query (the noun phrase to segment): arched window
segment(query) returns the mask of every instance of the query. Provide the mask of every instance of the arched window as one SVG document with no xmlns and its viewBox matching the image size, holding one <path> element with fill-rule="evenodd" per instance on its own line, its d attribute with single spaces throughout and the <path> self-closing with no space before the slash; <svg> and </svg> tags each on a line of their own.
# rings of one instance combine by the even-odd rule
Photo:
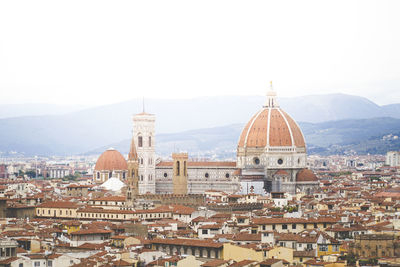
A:
<svg viewBox="0 0 400 267">
<path fill-rule="evenodd" d="M 109 172 L 109 178 L 111 178 L 113 173 L 111 172 L 113 171 Z"/>
<path fill-rule="evenodd" d="M 149 145 L 150 148 L 152 146 L 152 142 L 151 137 L 150 135 L 148 139 Z"/>
<path fill-rule="evenodd" d="M 97 172 L 97 179 L 100 179 L 100 172 Z"/>
<path fill-rule="evenodd" d="M 184 161 L 184 176 L 188 175 L 187 174 L 187 170 L 186 161 Z"/>
<path fill-rule="evenodd" d="M 177 161 L 176 168 L 176 175 L 179 176 L 180 174 L 180 163 L 181 162 Z"/>
<path fill-rule="evenodd" d="M 138 136 L 138 147 L 142 147 L 143 145 L 143 137 L 142 136 Z"/>
</svg>

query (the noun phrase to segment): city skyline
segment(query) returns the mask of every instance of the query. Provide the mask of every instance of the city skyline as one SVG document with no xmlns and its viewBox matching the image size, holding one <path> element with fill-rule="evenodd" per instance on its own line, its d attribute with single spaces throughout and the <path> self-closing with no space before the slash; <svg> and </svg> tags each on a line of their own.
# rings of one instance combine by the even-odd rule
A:
<svg viewBox="0 0 400 267">
<path fill-rule="evenodd" d="M 22 1 L 0 1 L 0 267 L 46 266 L 131 267 L 353 267 L 364 266 L 399 267 L 400 261 L 400 62 L 399 1 L 345 0 L 329 1 L 311 0 L 266 1 L 218 0 L 155 0 L 151 1 L 57 0 Z"/>
</svg>

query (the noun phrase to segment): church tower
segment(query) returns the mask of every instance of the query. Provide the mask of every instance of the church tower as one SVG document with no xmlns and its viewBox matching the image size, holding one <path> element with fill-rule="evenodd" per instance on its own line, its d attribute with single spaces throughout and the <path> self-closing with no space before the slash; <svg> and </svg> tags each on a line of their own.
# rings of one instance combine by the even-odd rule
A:
<svg viewBox="0 0 400 267">
<path fill-rule="evenodd" d="M 128 159 L 127 163 L 128 167 L 128 175 L 127 179 L 128 187 L 126 194 L 126 202 L 128 206 L 133 206 L 136 198 L 138 195 L 138 191 L 139 187 L 138 182 L 138 178 L 139 166 L 138 157 L 134 140 L 134 138 L 132 138 L 130 149 L 130 151 L 128 155 Z"/>
<path fill-rule="evenodd" d="M 133 138 L 136 145 L 138 160 L 139 171 L 138 175 L 139 181 L 139 194 L 143 194 L 148 193 L 155 194 L 155 115 L 143 112 L 138 114 L 133 117 Z"/>
<path fill-rule="evenodd" d="M 174 153 L 172 154 L 173 162 L 173 194 L 186 195 L 187 193 L 187 187 L 188 179 L 187 168 L 188 154 L 186 153 Z"/>
</svg>

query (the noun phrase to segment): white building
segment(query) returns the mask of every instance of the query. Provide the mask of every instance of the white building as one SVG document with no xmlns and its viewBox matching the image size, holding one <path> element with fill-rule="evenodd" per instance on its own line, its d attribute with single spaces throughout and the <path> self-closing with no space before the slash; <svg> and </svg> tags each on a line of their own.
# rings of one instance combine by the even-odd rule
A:
<svg viewBox="0 0 400 267">
<path fill-rule="evenodd" d="M 400 165 L 400 151 L 388 151 L 386 155 L 386 165 L 388 165 L 392 167 L 399 167 Z"/>
<path fill-rule="evenodd" d="M 47 169 L 50 178 L 63 178 L 71 174 L 71 171 L 69 167 L 67 166 L 61 165 L 59 166 L 51 166 Z"/>
<path fill-rule="evenodd" d="M 141 194 L 150 193 L 154 194 L 156 191 L 156 186 L 155 161 L 156 157 L 155 150 L 155 115 L 143 112 L 138 114 L 133 117 L 133 136 L 137 150 L 139 165 L 139 193 Z"/>
<path fill-rule="evenodd" d="M 215 190 L 230 193 L 236 192 L 240 190 L 240 186 L 238 178 L 235 174 L 236 168 L 236 162 L 212 162 L 190 161 L 189 160 L 187 169 L 188 171 L 188 194 L 203 194 L 209 190 Z M 162 161 L 156 164 L 156 193 L 173 193 L 173 184 L 172 180 L 173 172 L 173 162 L 167 161 Z"/>
<path fill-rule="evenodd" d="M 240 136 L 237 149 L 237 166 L 240 170 L 240 175 L 242 188 L 252 188 L 255 193 L 262 194 L 264 191 L 269 192 L 288 192 L 293 194 L 297 191 L 303 191 L 312 192 L 318 185 L 318 179 L 310 170 L 306 169 L 307 165 L 306 143 L 302 132 L 298 124 L 285 111 L 281 109 L 276 99 L 276 93 L 272 88 L 268 91 L 265 105 L 251 118 L 244 128 Z"/>
</svg>

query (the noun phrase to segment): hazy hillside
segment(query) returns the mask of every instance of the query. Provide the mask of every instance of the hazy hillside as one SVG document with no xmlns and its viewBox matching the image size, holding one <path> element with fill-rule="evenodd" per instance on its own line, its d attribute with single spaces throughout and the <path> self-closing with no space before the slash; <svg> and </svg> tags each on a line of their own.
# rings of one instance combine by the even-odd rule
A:
<svg viewBox="0 0 400 267">
<path fill-rule="evenodd" d="M 298 121 L 309 122 L 320 122 L 337 120 L 350 119 L 372 118 L 388 116 L 382 107 L 365 98 L 361 97 L 341 94 L 331 94 L 329 95 L 314 95 L 292 98 L 284 98 L 280 101 L 282 107 Z"/>
<path fill-rule="evenodd" d="M 121 103 L 82 110 L 62 115 L 34 116 L 0 119 L 0 151 L 4 152 L 15 151 L 33 155 L 47 155 L 51 154 L 62 155 L 82 153 L 129 138 L 131 134 L 132 124 L 132 115 L 142 111 L 142 100 L 136 99 Z M 173 133 L 197 129 L 218 127 L 222 125 L 237 124 L 242 124 L 248 121 L 255 112 L 261 108 L 265 99 L 261 96 L 226 96 L 222 97 L 207 97 L 192 99 L 169 100 L 151 99 L 146 99 L 146 111 L 157 115 L 156 128 L 158 134 L 165 133 Z M 282 108 L 298 121 L 313 123 L 330 120 L 336 120 L 382 117 L 388 114 L 399 116 L 397 111 L 400 105 L 379 106 L 364 98 L 339 94 L 278 99 Z M 178 135 L 173 142 L 160 142 L 160 150 L 171 151 L 171 147 L 181 148 L 181 142 L 186 140 Z M 340 137 L 326 139 L 319 133 L 309 134 L 314 137 L 316 146 L 322 146 L 324 141 L 330 144 L 334 141 L 340 141 Z M 206 134 L 199 139 L 213 147 Z M 230 149 L 229 142 L 221 146 L 222 150 Z M 229 138 L 236 139 L 234 132 L 229 132 Z M 199 144 L 192 141 L 193 152 Z M 362 136 L 365 129 L 361 129 L 356 133 Z M 225 137 L 223 130 L 220 135 Z M 305 127 L 304 131 L 308 133 Z"/>
<path fill-rule="evenodd" d="M 232 158 L 236 150 L 237 142 L 244 124 L 233 124 L 226 126 L 186 131 L 177 133 L 163 134 L 158 134 L 156 137 L 156 146 L 157 154 L 167 158 L 173 152 L 185 151 L 189 152 L 191 157 L 204 157 L 211 158 L 216 154 L 222 158 Z M 110 147 L 114 147 L 123 154 L 128 154 L 131 139 L 125 139 L 125 140 L 107 145 L 88 152 L 85 154 L 100 154 Z"/>
<path fill-rule="evenodd" d="M 400 118 L 400 104 L 393 104 L 389 105 L 386 105 L 382 106 L 383 109 L 387 116 L 396 118 Z"/>
<path fill-rule="evenodd" d="M 25 104 L 4 104 L 0 105 L 0 118 L 6 118 L 26 116 L 35 116 L 54 115 L 58 115 L 70 113 L 80 110 L 84 109 L 86 107 L 79 105 L 66 105 L 44 104 L 45 103 L 40 104 L 30 103 Z"/>
<path fill-rule="evenodd" d="M 400 119 L 388 118 L 375 118 L 373 119 L 349 120 L 334 121 L 321 123 L 299 123 L 302 130 L 305 136 L 308 148 L 308 153 L 331 154 L 337 154 L 348 153 L 354 151 L 359 153 L 384 154 L 388 150 L 400 150 L 400 139 L 387 137 L 389 135 L 400 136 Z M 220 158 L 234 158 L 238 139 L 244 125 L 242 124 L 234 124 L 221 127 L 188 131 L 171 134 L 161 134 L 157 135 L 156 140 L 157 154 L 167 158 L 173 151 L 188 151 L 192 157 L 206 157 L 211 158 L 216 155 Z M 122 153 L 127 154 L 129 149 L 130 139 L 119 142 L 110 144 L 88 152 L 88 154 L 100 154 L 108 148 L 112 146 Z"/>
</svg>

